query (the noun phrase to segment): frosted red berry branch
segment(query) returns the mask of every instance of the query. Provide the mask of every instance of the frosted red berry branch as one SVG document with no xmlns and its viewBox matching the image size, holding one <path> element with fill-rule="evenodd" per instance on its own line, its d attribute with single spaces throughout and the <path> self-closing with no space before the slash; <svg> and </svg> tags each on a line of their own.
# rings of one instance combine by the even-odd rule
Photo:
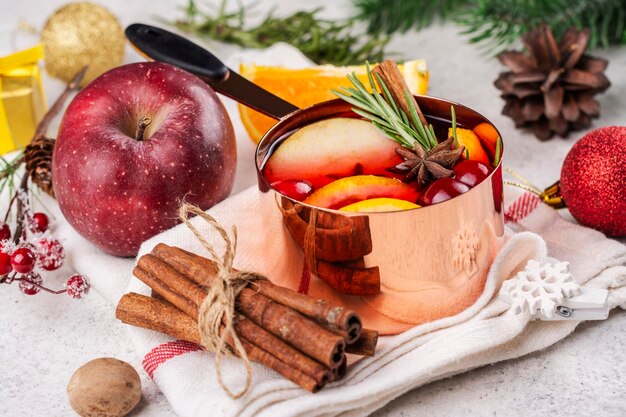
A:
<svg viewBox="0 0 626 417">
<path fill-rule="evenodd" d="M 49 230 L 49 217 L 43 212 L 32 212 L 29 196 L 29 180 L 31 176 L 27 168 L 17 189 L 10 199 L 4 221 L 0 223 L 0 284 L 9 284 L 18 280 L 20 290 L 27 295 L 35 295 L 42 290 L 54 294 L 66 293 L 73 298 L 80 298 L 89 292 L 90 284 L 86 277 L 77 274 L 73 275 L 67 280 L 63 289 L 53 290 L 42 284 L 44 271 L 53 271 L 58 269 L 63 265 L 65 257 L 64 249 L 60 241 L 54 238 Z M 77 89 L 86 69 L 80 71 L 53 105 L 38 126 L 35 135 L 35 139 L 43 137 L 52 118 L 59 113 L 70 92 Z M 13 181 L 13 174 L 26 159 L 22 156 L 16 161 L 5 166 L 5 171 L 0 174 L 0 181 Z M 17 209 L 14 234 L 7 222 L 12 209 L 16 203 Z"/>
<path fill-rule="evenodd" d="M 54 294 L 66 293 L 73 298 L 79 298 L 88 293 L 90 286 L 89 281 L 81 275 L 75 274 L 68 279 L 63 290 L 53 290 L 43 285 L 42 272 L 59 269 L 63 264 L 65 256 L 63 246 L 58 240 L 53 238 L 48 229 L 49 219 L 45 213 L 37 212 L 31 214 L 28 196 L 23 190 L 17 190 L 18 197 L 11 202 L 19 201 L 22 211 L 18 217 L 15 235 L 11 241 L 11 230 L 8 224 L 4 222 L 0 223 L 0 283 L 9 284 L 18 280 L 20 290 L 27 295 L 35 295 L 42 290 Z"/>
</svg>

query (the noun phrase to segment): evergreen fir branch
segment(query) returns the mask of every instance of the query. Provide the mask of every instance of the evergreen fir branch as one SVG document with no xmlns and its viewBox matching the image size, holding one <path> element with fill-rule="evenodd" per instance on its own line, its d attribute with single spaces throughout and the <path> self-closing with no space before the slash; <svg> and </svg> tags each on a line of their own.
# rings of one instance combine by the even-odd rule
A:
<svg viewBox="0 0 626 417">
<path fill-rule="evenodd" d="M 465 34 L 470 34 L 470 42 L 480 42 L 493 51 L 497 51 L 517 42 L 526 33 L 542 24 L 548 24 L 557 38 L 571 26 L 579 28 L 587 27 L 591 30 L 590 47 L 606 47 L 612 44 L 626 44 L 626 0 L 620 0 L 383 0 L 352 0 L 358 11 L 357 18 L 366 21 L 370 32 L 375 33 L 382 31 L 387 33 L 404 32 L 412 28 L 420 29 L 429 25 L 437 18 L 443 19 L 451 18 L 463 26 Z"/>
<path fill-rule="evenodd" d="M 377 33 L 382 31 L 388 34 L 399 32 L 405 32 L 412 28 L 419 30 L 430 25 L 438 18 L 444 20 L 461 11 L 466 5 L 471 4 L 472 0 L 353 0 L 353 4 L 358 10 L 357 19 L 368 21 L 368 33 Z"/>
<path fill-rule="evenodd" d="M 473 8 L 468 8 L 466 14 L 456 20 L 467 29 L 463 33 L 471 35 L 470 42 L 483 42 L 488 46 L 494 49 L 500 49 L 515 42 L 524 34 L 542 24 L 549 24 L 557 40 L 568 28 L 573 26 L 579 28 L 588 27 L 591 31 L 589 46 L 593 48 L 597 46 L 607 47 L 611 44 L 626 44 L 626 1 L 622 0 L 474 0 L 475 4 Z"/>
<path fill-rule="evenodd" d="M 257 26 L 250 26 L 247 18 L 253 5 L 249 3 L 245 6 L 241 4 L 235 11 L 227 11 L 228 0 L 222 0 L 218 8 L 210 1 L 205 1 L 201 10 L 199 1 L 189 0 L 184 10 L 184 18 L 174 22 L 167 22 L 184 31 L 209 38 L 250 48 L 266 48 L 278 42 L 286 42 L 296 47 L 310 59 L 318 64 L 349 65 L 361 63 L 366 60 L 381 61 L 384 55 L 384 49 L 390 38 L 379 32 L 370 36 L 363 36 L 364 32 L 355 30 L 353 19 L 339 20 L 324 19 L 320 17 L 321 8 L 310 10 L 301 10 L 285 16 L 277 16 L 270 10 Z M 217 11 L 212 13 L 204 12 L 204 9 Z"/>
</svg>

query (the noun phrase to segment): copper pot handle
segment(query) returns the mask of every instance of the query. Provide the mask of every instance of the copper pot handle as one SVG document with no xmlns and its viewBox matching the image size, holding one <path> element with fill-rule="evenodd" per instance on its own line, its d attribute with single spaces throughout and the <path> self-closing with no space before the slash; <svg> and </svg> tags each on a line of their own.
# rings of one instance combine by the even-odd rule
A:
<svg viewBox="0 0 626 417">
<path fill-rule="evenodd" d="M 160 28 L 143 24 L 130 24 L 125 31 L 126 36 L 138 52 L 148 59 L 172 64 L 196 75 L 218 92 L 246 106 L 279 120 L 300 108 L 276 96 L 244 78 L 227 66 L 207 50 L 183 37 Z"/>
</svg>

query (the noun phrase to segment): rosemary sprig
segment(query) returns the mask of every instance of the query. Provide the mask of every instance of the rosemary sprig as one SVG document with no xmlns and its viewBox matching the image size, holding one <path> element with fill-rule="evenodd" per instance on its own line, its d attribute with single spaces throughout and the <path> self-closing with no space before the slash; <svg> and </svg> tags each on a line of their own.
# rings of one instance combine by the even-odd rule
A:
<svg viewBox="0 0 626 417">
<path fill-rule="evenodd" d="M 383 59 L 384 49 L 389 40 L 389 35 L 377 34 L 372 35 L 354 30 L 354 19 L 338 21 L 319 18 L 320 8 L 309 11 L 299 11 L 284 17 L 277 17 L 270 11 L 257 26 L 250 27 L 246 21 L 251 5 L 240 5 L 238 10 L 227 13 L 227 0 L 222 0 L 216 14 L 209 14 L 200 10 L 196 0 L 189 0 L 185 10 L 185 18 L 172 23 L 178 28 L 189 33 L 250 48 L 264 48 L 279 42 L 286 42 L 298 48 L 310 59 L 318 64 L 350 65 L 368 60 L 379 61 Z M 214 5 L 210 9 L 217 9 Z"/>
<path fill-rule="evenodd" d="M 400 145 L 408 149 L 413 149 L 416 141 L 426 153 L 436 146 L 438 142 L 432 124 L 426 125 L 421 122 L 418 113 L 409 91 L 404 91 L 410 111 L 409 116 L 395 104 L 388 87 L 379 74 L 372 75 L 371 66 L 366 61 L 366 70 L 369 83 L 369 89 L 363 85 L 354 72 L 347 77 L 354 87 L 341 87 L 340 91 L 331 90 L 336 96 L 353 105 L 352 111 L 364 118 L 371 121 L 373 125 Z M 456 148 L 458 144 L 456 137 L 456 118 L 454 107 L 451 107 L 452 130 Z M 378 90 L 374 79 L 374 75 L 382 91 L 382 95 Z"/>
</svg>

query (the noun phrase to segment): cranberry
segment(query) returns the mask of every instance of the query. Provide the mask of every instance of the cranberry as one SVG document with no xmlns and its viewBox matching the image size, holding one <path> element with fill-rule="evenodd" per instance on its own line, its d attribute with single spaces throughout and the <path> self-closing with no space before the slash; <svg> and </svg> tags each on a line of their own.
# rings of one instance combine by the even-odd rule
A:
<svg viewBox="0 0 626 417">
<path fill-rule="evenodd" d="M 0 222 L 0 241 L 2 240 L 6 240 L 10 239 L 11 235 L 11 231 L 9 225 L 6 223 L 2 222 L 1 224 Z"/>
<path fill-rule="evenodd" d="M 456 165 L 453 169 L 455 175 L 455 179 L 471 187 L 473 187 L 480 183 L 490 174 L 490 170 L 488 166 L 478 161 L 472 160 L 463 160 Z"/>
<path fill-rule="evenodd" d="M 79 274 L 75 274 L 69 278 L 66 284 L 67 293 L 70 297 L 78 299 L 81 298 L 89 292 L 90 287 L 90 283 L 86 278 Z"/>
<path fill-rule="evenodd" d="M 58 269 L 63 265 L 64 259 L 64 249 L 61 243 L 57 239 L 43 238 L 36 242 L 39 264 L 41 268 L 50 271 Z"/>
<path fill-rule="evenodd" d="M 420 201 L 421 205 L 430 205 L 439 203 L 450 199 L 466 192 L 471 188 L 454 178 L 442 178 L 433 182 L 429 185 L 421 196 Z"/>
<path fill-rule="evenodd" d="M 35 273 L 29 273 L 22 276 L 19 283 L 19 287 L 22 292 L 27 295 L 34 295 L 41 291 L 40 290 L 39 286 L 43 284 L 43 279 L 39 274 Z"/>
<path fill-rule="evenodd" d="M 4 276 L 12 271 L 11 260 L 11 256 L 8 254 L 1 252 L 0 253 L 0 276 Z"/>
<path fill-rule="evenodd" d="M 312 184 L 306 181 L 290 179 L 291 180 L 285 180 L 273 183 L 272 186 L 275 190 L 286 196 L 298 201 L 302 201 L 308 197 L 312 193 L 313 189 Z"/>
<path fill-rule="evenodd" d="M 16 272 L 25 274 L 31 272 L 35 265 L 37 259 L 34 253 L 31 249 L 24 247 L 20 247 L 13 252 L 11 256 L 11 263 L 12 267 Z"/>
<path fill-rule="evenodd" d="M 41 212 L 35 212 L 32 217 L 33 223 L 33 227 L 35 232 L 43 232 L 47 230 L 48 228 L 49 223 L 49 219 L 47 215 Z"/>
</svg>

